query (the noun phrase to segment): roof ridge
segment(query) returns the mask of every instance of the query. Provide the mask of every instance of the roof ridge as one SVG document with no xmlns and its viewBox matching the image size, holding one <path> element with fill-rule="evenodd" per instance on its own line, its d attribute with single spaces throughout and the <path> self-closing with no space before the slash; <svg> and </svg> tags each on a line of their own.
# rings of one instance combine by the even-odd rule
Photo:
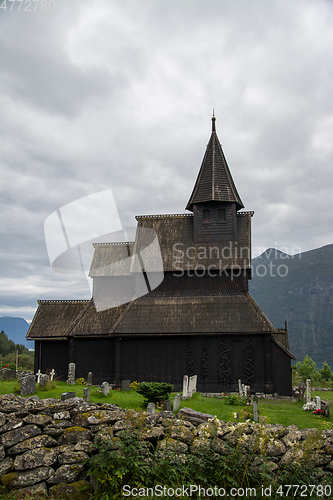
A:
<svg viewBox="0 0 333 500">
<path fill-rule="evenodd" d="M 133 305 L 136 300 L 137 300 L 137 297 L 136 294 L 128 304 L 124 311 L 120 315 L 112 327 L 109 332 L 109 334 L 114 333 L 116 329 L 117 329 L 119 325 L 125 317 Z"/>
<path fill-rule="evenodd" d="M 246 292 L 246 294 L 259 314 L 263 317 L 264 320 L 266 320 L 274 331 L 270 333 L 278 333 L 276 330 L 276 329 L 262 310 L 256 302 L 252 296 L 249 292 Z"/>
<path fill-rule="evenodd" d="M 181 214 L 167 214 L 149 215 L 139 215 L 135 216 L 135 218 L 136 220 L 144 218 L 176 218 L 189 217 L 193 217 L 193 214 L 185 213 Z"/>
<path fill-rule="evenodd" d="M 93 302 L 93 301 L 92 297 L 83 309 L 82 309 L 73 321 L 64 334 L 64 336 L 68 335 L 69 336 L 74 328 L 78 323 L 84 315 L 89 308 Z"/>
<path fill-rule="evenodd" d="M 120 245 L 130 245 L 135 243 L 135 241 L 128 241 L 124 242 L 110 242 L 98 243 L 94 243 L 92 244 L 94 248 L 98 247 L 99 246 Z"/>
<path fill-rule="evenodd" d="M 37 302 L 40 306 L 40 304 L 51 303 L 81 303 L 88 302 L 92 299 L 43 299 L 41 300 L 37 300 Z"/>
</svg>

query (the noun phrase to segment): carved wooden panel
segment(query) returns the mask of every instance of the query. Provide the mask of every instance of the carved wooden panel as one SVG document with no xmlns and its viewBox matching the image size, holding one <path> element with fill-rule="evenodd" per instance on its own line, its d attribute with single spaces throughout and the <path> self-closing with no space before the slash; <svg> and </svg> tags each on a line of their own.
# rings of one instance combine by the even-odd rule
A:
<svg viewBox="0 0 333 500">
<path fill-rule="evenodd" d="M 219 342 L 218 351 L 218 378 L 219 382 L 226 384 L 230 382 L 231 378 L 231 351 L 232 351 L 230 338 L 227 337 Z"/>
</svg>

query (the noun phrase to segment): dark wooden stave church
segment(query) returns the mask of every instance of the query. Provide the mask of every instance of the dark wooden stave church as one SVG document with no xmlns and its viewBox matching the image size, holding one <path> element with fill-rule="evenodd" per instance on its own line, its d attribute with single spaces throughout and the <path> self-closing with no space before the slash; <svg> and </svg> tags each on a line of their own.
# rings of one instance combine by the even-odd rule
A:
<svg viewBox="0 0 333 500">
<path fill-rule="evenodd" d="M 198 375 L 198 389 L 213 392 L 237 390 L 238 378 L 250 386 L 252 391 L 292 395 L 291 360 L 296 358 L 289 352 L 288 329 L 275 329 L 248 292 L 248 281 L 251 277 L 251 219 L 253 212 L 240 211 L 243 205 L 234 183 L 215 130 L 215 118 L 213 117 L 211 135 L 195 185 L 186 209 L 191 213 L 171 215 L 137 216 L 137 230 L 134 242 L 95 244 L 90 274 L 93 279 L 93 298 L 88 301 L 40 301 L 26 338 L 35 340 L 35 370 L 41 369 L 43 373 L 54 368 L 59 378 L 66 379 L 69 362 L 76 362 L 76 377 L 86 377 L 90 370 L 94 375 L 94 382 L 130 380 L 153 380 L 171 382 L 180 391 L 183 374 Z M 151 244 L 157 234 L 164 279 L 158 279 L 157 267 L 146 265 L 156 259 L 156 246 Z M 142 279 L 147 286 L 142 294 Z M 141 264 L 137 270 L 138 255 Z"/>
</svg>

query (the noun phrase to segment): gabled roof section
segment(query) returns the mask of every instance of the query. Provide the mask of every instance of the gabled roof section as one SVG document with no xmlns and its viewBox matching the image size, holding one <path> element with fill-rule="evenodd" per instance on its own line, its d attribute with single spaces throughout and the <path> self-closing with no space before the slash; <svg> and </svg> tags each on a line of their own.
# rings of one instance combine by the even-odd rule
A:
<svg viewBox="0 0 333 500">
<path fill-rule="evenodd" d="M 89 305 L 91 301 L 87 300 L 68 301 L 64 300 L 42 300 L 38 302 L 38 308 L 26 336 L 27 339 L 50 338 L 62 338 L 67 336 L 67 331 L 73 324 L 77 318 L 82 316 Z"/>
<path fill-rule="evenodd" d="M 232 177 L 220 143 L 216 133 L 215 124 L 216 119 L 213 115 L 212 122 L 212 133 L 206 151 L 194 188 L 189 201 L 186 207 L 187 210 L 193 211 L 193 204 L 204 202 L 218 201 L 219 202 L 235 202 L 238 210 L 245 208 L 238 193 Z"/>
<path fill-rule="evenodd" d="M 133 251 L 134 242 L 121 242 L 119 243 L 94 243 L 94 253 L 89 273 L 89 277 L 108 276 L 121 276 L 130 275 L 131 258 Z"/>
</svg>

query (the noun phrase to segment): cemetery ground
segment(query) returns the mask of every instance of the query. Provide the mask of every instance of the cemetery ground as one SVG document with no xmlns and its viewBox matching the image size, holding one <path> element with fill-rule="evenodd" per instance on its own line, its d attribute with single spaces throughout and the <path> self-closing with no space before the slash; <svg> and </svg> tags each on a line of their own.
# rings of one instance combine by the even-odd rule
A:
<svg viewBox="0 0 333 500">
<path fill-rule="evenodd" d="M 286 427 L 293 424 L 297 425 L 299 429 L 308 428 L 316 428 L 321 431 L 322 430 L 333 427 L 333 416 L 326 418 L 319 416 L 315 416 L 312 411 L 303 411 L 302 408 L 304 401 L 293 402 L 288 399 L 259 399 L 258 407 L 259 417 L 261 421 L 263 418 L 266 423 L 273 423 L 280 424 Z M 220 397 L 208 397 L 195 393 L 191 398 L 180 401 L 180 408 L 187 407 L 201 412 L 210 414 L 225 422 L 230 421 L 235 421 L 235 414 L 238 414 L 239 419 L 244 420 L 249 416 L 253 420 L 252 406 L 229 405 L 225 403 L 225 399 Z M 129 391 L 111 390 L 108 396 L 103 396 L 97 386 L 91 386 L 90 391 L 90 402 L 98 402 L 113 403 L 119 405 L 122 409 L 129 408 L 136 410 L 140 410 L 144 409 L 143 402 L 143 396 L 131 390 Z M 62 393 L 69 391 L 75 392 L 77 397 L 83 398 L 83 392 L 84 386 L 77 384 L 73 385 L 69 385 L 64 382 L 56 381 L 56 386 L 49 390 L 38 390 L 38 384 L 36 393 L 40 399 L 47 398 L 60 398 Z M 18 384 L 17 380 L 10 380 L 8 381 L 0 381 L 0 394 L 6 394 L 15 393 Z M 332 409 L 333 401 L 333 391 L 312 391 L 312 401 L 315 396 L 319 396 L 322 400 L 329 401 Z M 172 403 L 175 394 L 174 392 L 171 396 Z"/>
</svg>

